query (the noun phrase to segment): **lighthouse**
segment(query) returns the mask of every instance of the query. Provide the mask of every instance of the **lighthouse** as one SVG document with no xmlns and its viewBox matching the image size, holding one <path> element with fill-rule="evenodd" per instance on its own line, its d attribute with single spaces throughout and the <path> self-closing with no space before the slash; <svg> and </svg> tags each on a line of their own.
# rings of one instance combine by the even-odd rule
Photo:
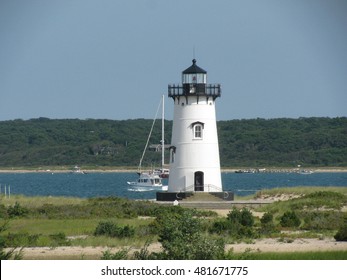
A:
<svg viewBox="0 0 347 280">
<path fill-rule="evenodd" d="M 168 185 L 168 193 L 207 192 L 218 193 L 222 191 L 219 150 L 216 120 L 215 102 L 221 95 L 221 88 L 220 84 L 207 84 L 207 72 L 196 64 L 196 60 L 192 59 L 192 65 L 182 72 L 182 84 L 168 86 L 168 96 L 173 99 L 174 107 L 174 112 L 172 134 L 170 153 L 170 173 Z"/>
</svg>

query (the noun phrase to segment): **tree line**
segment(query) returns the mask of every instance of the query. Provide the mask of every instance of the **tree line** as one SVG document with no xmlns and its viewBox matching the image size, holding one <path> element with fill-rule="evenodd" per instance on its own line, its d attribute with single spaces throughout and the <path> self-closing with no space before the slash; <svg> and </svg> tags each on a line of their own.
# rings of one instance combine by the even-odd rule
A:
<svg viewBox="0 0 347 280">
<path fill-rule="evenodd" d="M 0 167 L 23 167 L 81 165 L 92 166 L 137 166 L 145 145 L 153 120 L 142 119 L 120 120 L 86 119 L 58 119 L 38 118 L 27 120 L 20 119 L 0 122 Z M 260 167 L 264 166 L 293 167 L 300 165 L 307 167 L 318 166 L 347 166 L 347 118 L 322 118 L 314 117 L 294 119 L 285 118 L 273 119 L 253 119 L 222 121 L 217 122 L 221 163 L 221 167 Z M 142 165 L 153 166 L 160 166 L 160 153 L 148 149 Z M 161 140 L 161 123 L 157 120 L 149 144 L 159 144 Z M 165 143 L 169 145 L 171 137 L 172 121 L 165 120 Z M 168 162 L 168 151 L 166 151 L 166 162 Z"/>
</svg>

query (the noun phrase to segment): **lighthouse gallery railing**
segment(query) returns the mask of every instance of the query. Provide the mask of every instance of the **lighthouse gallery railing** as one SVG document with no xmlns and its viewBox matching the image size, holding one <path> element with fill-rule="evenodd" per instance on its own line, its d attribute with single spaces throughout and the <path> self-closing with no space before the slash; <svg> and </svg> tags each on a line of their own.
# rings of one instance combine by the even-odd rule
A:
<svg viewBox="0 0 347 280">
<path fill-rule="evenodd" d="M 197 90 L 194 94 L 199 95 L 205 95 L 207 96 L 216 98 L 221 96 L 221 85 L 219 84 L 197 84 Z M 168 86 L 168 96 L 170 97 L 183 96 L 187 95 L 186 92 L 186 88 L 181 84 L 171 84 L 169 85 Z M 193 94 L 189 94 L 189 95 L 193 95 Z"/>
</svg>

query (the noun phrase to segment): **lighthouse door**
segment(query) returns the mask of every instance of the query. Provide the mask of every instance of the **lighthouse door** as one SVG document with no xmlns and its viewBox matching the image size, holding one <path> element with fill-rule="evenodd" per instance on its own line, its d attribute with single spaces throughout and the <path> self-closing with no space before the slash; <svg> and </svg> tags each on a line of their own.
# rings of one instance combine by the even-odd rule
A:
<svg viewBox="0 0 347 280">
<path fill-rule="evenodd" d="M 200 171 L 198 171 L 194 173 L 194 191 L 204 191 L 204 173 Z"/>
</svg>

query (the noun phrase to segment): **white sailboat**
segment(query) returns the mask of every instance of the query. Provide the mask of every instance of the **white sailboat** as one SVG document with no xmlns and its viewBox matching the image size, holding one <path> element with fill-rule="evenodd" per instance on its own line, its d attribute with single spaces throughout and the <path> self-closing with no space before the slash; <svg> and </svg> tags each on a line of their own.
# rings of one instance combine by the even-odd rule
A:
<svg viewBox="0 0 347 280">
<path fill-rule="evenodd" d="M 168 186 L 163 186 L 162 181 L 162 171 L 165 170 L 164 172 L 168 175 L 168 171 L 163 168 L 164 162 L 164 123 L 164 94 L 158 107 L 156 115 L 153 121 L 151 129 L 149 134 L 147 140 L 139 165 L 138 170 L 139 177 L 136 181 L 130 182 L 126 182 L 131 186 L 137 189 L 134 190 L 140 191 L 161 190 L 166 191 Z M 162 138 L 161 142 L 162 148 L 161 146 L 162 154 L 162 168 L 146 172 L 142 172 L 142 163 L 145 153 L 147 149 L 148 145 L 158 112 L 161 104 L 162 110 Z"/>
</svg>

